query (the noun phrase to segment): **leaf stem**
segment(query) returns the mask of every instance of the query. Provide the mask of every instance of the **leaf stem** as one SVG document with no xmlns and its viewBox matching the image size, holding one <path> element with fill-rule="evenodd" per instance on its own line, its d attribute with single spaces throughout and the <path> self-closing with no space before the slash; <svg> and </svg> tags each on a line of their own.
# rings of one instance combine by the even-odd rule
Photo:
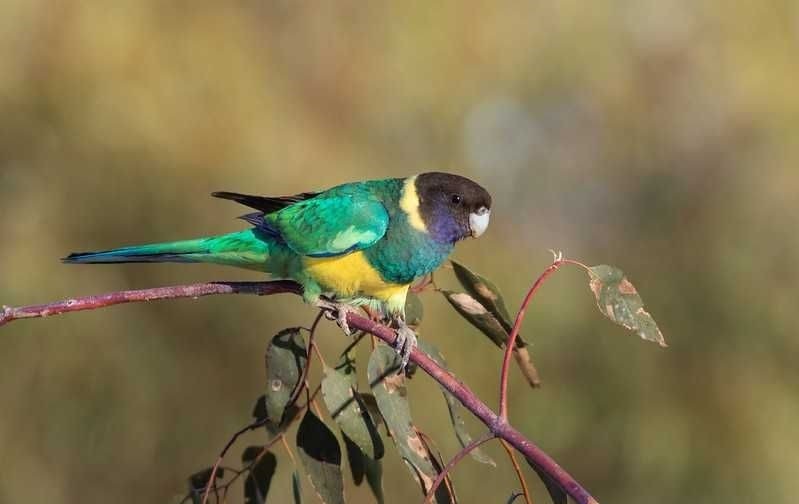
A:
<svg viewBox="0 0 799 504">
<path fill-rule="evenodd" d="M 526 504 L 533 504 L 529 489 L 526 482 L 520 467 L 514 453 L 510 448 L 505 440 L 500 439 L 500 442 L 505 450 L 509 458 L 519 480 L 522 490 L 522 495 L 524 496 Z"/>
</svg>

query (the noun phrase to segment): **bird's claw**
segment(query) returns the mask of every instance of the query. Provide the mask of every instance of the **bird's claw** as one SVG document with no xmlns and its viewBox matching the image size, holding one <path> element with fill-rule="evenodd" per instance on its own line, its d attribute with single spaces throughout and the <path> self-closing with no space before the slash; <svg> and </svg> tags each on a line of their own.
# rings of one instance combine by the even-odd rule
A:
<svg viewBox="0 0 799 504">
<path fill-rule="evenodd" d="M 400 320 L 397 332 L 397 337 L 394 343 L 394 348 L 401 358 L 401 363 L 397 374 L 402 374 L 407 366 L 411 352 L 417 347 L 417 338 L 415 333 L 404 321 Z"/>
<path fill-rule="evenodd" d="M 348 324 L 347 319 L 348 313 L 357 313 L 357 309 L 349 305 L 324 299 L 320 299 L 314 304 L 324 311 L 324 316 L 329 320 L 335 320 L 338 325 L 346 335 L 351 336 L 352 332 Z"/>
</svg>

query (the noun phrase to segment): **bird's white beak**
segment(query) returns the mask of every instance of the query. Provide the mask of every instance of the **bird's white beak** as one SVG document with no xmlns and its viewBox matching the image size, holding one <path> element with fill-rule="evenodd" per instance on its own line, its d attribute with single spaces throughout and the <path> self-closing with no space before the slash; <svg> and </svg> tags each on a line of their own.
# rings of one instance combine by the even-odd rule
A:
<svg viewBox="0 0 799 504">
<path fill-rule="evenodd" d="M 489 224 L 490 212 L 487 208 L 482 207 L 475 212 L 470 213 L 469 218 L 469 223 L 472 236 L 476 238 L 482 235 L 485 231 Z"/>
</svg>

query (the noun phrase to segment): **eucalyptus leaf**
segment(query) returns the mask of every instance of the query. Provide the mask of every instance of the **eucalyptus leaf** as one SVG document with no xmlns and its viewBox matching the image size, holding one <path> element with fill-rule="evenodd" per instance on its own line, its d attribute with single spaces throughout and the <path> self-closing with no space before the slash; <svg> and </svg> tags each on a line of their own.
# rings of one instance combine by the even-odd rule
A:
<svg viewBox="0 0 799 504">
<path fill-rule="evenodd" d="M 430 488 L 438 474 L 430 453 L 420 436 L 411 417 L 404 375 L 397 374 L 400 361 L 395 351 L 385 345 L 379 345 L 370 356 L 368 367 L 368 379 L 379 409 L 385 421 L 393 442 L 412 475 L 420 485 L 423 495 Z M 436 492 L 435 498 L 437 503 L 448 504 L 454 499 L 445 485 L 441 485 Z"/>
<path fill-rule="evenodd" d="M 273 431 L 283 424 L 284 414 L 291 398 L 300 381 L 307 363 L 307 353 L 305 341 L 301 334 L 300 328 L 289 328 L 282 331 L 273 337 L 268 347 L 265 358 L 267 377 L 267 390 L 265 396 L 265 402 L 266 416 Z"/>
<path fill-rule="evenodd" d="M 206 488 L 210 483 L 210 479 L 214 468 L 210 467 L 193 474 L 188 478 L 189 494 L 193 503 L 194 504 L 201 504 Z M 224 478 L 224 468 L 218 468 L 215 475 L 216 480 Z"/>
<path fill-rule="evenodd" d="M 458 399 L 442 387 L 441 389 L 447 405 L 452 425 L 457 439 L 463 448 L 474 440 L 468 431 L 464 420 L 460 413 L 462 405 Z M 440 351 L 432 344 L 425 340 L 418 340 L 418 347 L 427 354 L 441 367 L 448 370 L 446 362 Z M 488 456 L 479 446 L 470 452 L 470 456 L 479 462 L 490 465 L 496 466 L 495 461 Z"/>
<path fill-rule="evenodd" d="M 379 460 L 374 460 L 365 455 L 355 443 L 344 434 L 343 435 L 350 468 L 353 479 L 356 486 L 360 486 L 365 478 L 378 504 L 384 504 L 384 496 L 382 484 L 382 462 Z"/>
<path fill-rule="evenodd" d="M 496 344 L 499 348 L 504 348 L 509 338 L 509 332 L 489 310 L 469 294 L 442 290 L 442 293 L 459 314 Z M 517 335 L 516 343 L 513 354 L 516 361 L 525 378 L 532 387 L 538 387 L 542 384 L 537 371 L 533 363 L 528 349 L 529 345 L 525 342 L 520 342 L 521 335 Z"/>
<path fill-rule="evenodd" d="M 644 309 L 642 299 L 633 285 L 627 279 L 622 271 L 615 267 L 607 265 L 599 265 L 588 268 L 590 279 L 590 287 L 596 299 L 598 307 L 601 313 L 614 322 L 639 335 L 642 339 L 658 343 L 662 347 L 667 347 L 664 337 L 651 315 Z"/>
<path fill-rule="evenodd" d="M 303 465 L 316 492 L 323 503 L 328 504 L 344 504 L 343 485 L 343 479 L 341 469 L 341 450 L 335 435 L 309 408 L 301 421 L 297 434 L 296 442 Z"/>
<path fill-rule="evenodd" d="M 383 456 L 384 448 L 382 441 L 375 425 L 366 407 L 362 402 L 350 379 L 343 373 L 331 368 L 325 368 L 321 384 L 324 401 L 330 414 L 344 434 L 348 436 L 369 458 L 378 459 Z"/>
<path fill-rule="evenodd" d="M 271 482 L 276 470 L 277 464 L 277 458 L 273 453 L 269 452 L 263 453 L 264 449 L 262 446 L 248 446 L 241 455 L 242 463 L 245 467 L 252 465 L 244 480 L 244 488 L 245 504 L 265 504 Z"/>
<path fill-rule="evenodd" d="M 491 281 L 479 274 L 472 271 L 462 264 L 456 261 L 450 260 L 456 277 L 469 294 L 492 313 L 505 328 L 509 333 L 513 324 L 513 320 L 508 311 L 504 299 L 497 286 Z"/>
<path fill-rule="evenodd" d="M 492 313 L 485 307 L 469 294 L 461 292 L 454 292 L 446 290 L 440 291 L 457 312 L 471 324 L 479 330 L 500 348 L 503 348 L 508 338 L 508 332 Z"/>
</svg>

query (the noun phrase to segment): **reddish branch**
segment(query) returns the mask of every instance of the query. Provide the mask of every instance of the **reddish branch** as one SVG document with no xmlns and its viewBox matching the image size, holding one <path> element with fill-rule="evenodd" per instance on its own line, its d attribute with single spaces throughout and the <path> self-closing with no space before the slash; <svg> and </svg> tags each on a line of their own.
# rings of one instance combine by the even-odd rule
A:
<svg viewBox="0 0 799 504">
<path fill-rule="evenodd" d="M 4 307 L 0 316 L 0 326 L 17 319 L 43 317 L 76 311 L 96 309 L 117 304 L 165 299 L 190 298 L 221 294 L 245 294 L 266 295 L 282 293 L 302 294 L 301 286 L 291 281 L 270 281 L 266 282 L 216 282 L 118 292 L 102 295 L 69 299 L 47 304 L 14 308 Z M 417 365 L 438 382 L 486 425 L 494 436 L 503 439 L 525 456 L 529 463 L 542 472 L 546 474 L 578 504 L 596 504 L 596 500 L 569 474 L 548 455 L 507 422 L 507 417 L 496 414 L 463 383 L 437 364 L 433 359 L 418 349 L 414 349 L 409 360 Z M 347 318 L 350 328 L 368 332 L 392 346 L 397 333 L 391 328 L 353 313 L 349 313 Z M 507 369 L 503 370 L 503 390 L 507 390 Z M 556 268 L 557 261 L 543 274 L 548 276 Z M 513 341 L 509 341 L 507 348 L 513 349 Z M 505 364 L 506 369 L 509 353 L 506 353 Z M 527 299 L 523 307 L 530 303 Z"/>
<path fill-rule="evenodd" d="M 515 342 L 519 333 L 520 328 L 525 316 L 527 308 L 535 294 L 547 278 L 559 268 L 563 263 L 562 258 L 556 257 L 555 261 L 540 275 L 526 295 L 518 312 L 511 332 L 505 350 L 500 380 L 500 389 L 499 412 L 502 419 L 507 420 L 507 393 L 508 377 L 511 357 L 515 348 Z"/>
</svg>

